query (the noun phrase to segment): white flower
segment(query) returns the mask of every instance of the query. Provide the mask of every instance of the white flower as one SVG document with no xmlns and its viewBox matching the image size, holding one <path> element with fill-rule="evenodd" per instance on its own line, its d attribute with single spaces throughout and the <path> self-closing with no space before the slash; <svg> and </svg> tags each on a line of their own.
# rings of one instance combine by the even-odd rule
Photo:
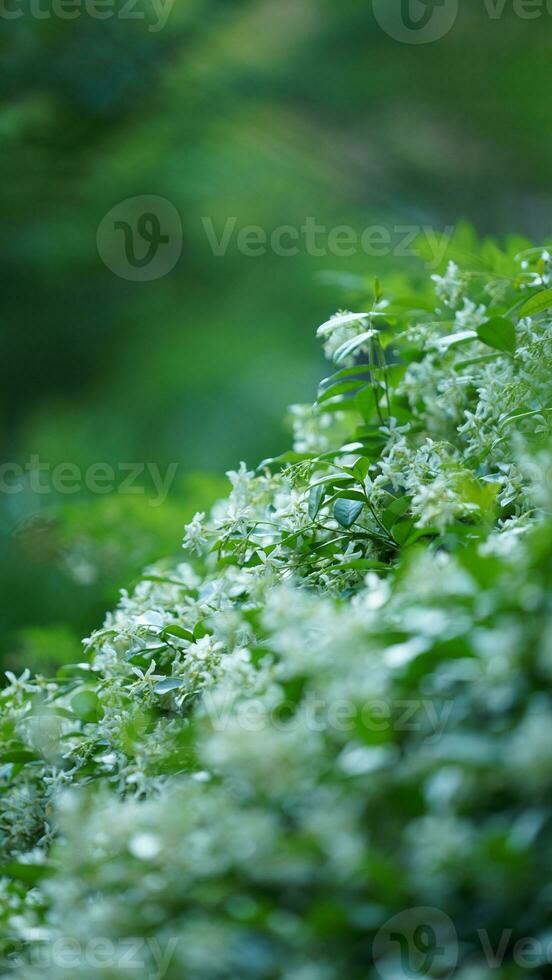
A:
<svg viewBox="0 0 552 980">
<path fill-rule="evenodd" d="M 386 301 L 381 301 L 376 306 L 375 310 L 369 313 L 356 313 L 344 312 L 338 313 L 319 327 L 316 336 L 325 338 L 324 343 L 324 351 L 327 358 L 334 361 L 342 366 L 352 366 L 357 356 L 368 351 L 371 339 L 376 335 L 377 331 L 372 324 L 372 318 L 383 315 L 383 309 L 388 305 Z"/>
<path fill-rule="evenodd" d="M 205 533 L 204 527 L 205 513 L 198 512 L 186 527 L 183 542 L 184 549 L 189 550 L 193 553 L 200 555 L 204 554 L 208 542 Z"/>
<path fill-rule="evenodd" d="M 458 304 L 466 287 L 466 283 L 465 276 L 462 275 L 458 267 L 453 261 L 449 261 L 445 275 L 441 276 L 434 274 L 431 277 L 435 284 L 435 291 L 438 298 L 448 307 L 455 308 Z"/>
<path fill-rule="evenodd" d="M 466 296 L 463 301 L 463 308 L 456 311 L 455 316 L 454 324 L 457 331 L 471 330 L 475 330 L 487 319 L 487 311 L 484 305 L 477 305 L 468 298 Z"/>
</svg>

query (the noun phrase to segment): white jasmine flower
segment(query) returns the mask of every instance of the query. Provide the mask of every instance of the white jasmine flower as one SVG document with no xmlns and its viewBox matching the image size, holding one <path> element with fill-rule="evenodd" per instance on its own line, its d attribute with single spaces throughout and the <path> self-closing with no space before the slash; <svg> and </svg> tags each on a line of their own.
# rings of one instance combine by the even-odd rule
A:
<svg viewBox="0 0 552 980">
<path fill-rule="evenodd" d="M 459 268 L 453 261 L 449 261 L 445 275 L 441 276 L 435 274 L 430 277 L 435 284 L 435 291 L 438 298 L 447 306 L 452 308 L 456 308 L 462 297 L 466 287 L 466 281 L 464 276 L 460 272 Z"/>
<path fill-rule="evenodd" d="M 200 555 L 204 554 L 206 548 L 208 543 L 205 533 L 204 528 L 205 513 L 198 512 L 186 527 L 183 542 L 184 549 L 189 550 L 193 553 Z"/>
</svg>

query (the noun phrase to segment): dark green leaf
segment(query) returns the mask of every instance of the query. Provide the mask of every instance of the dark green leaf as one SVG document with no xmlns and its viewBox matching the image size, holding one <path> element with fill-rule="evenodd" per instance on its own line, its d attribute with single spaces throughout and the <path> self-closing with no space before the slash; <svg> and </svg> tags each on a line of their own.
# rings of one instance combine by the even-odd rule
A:
<svg viewBox="0 0 552 980">
<path fill-rule="evenodd" d="M 342 498 L 337 500 L 333 509 L 334 517 L 342 527 L 347 528 L 351 527 L 355 522 L 359 516 L 364 506 L 363 502 L 358 500 Z"/>
<path fill-rule="evenodd" d="M 402 496 L 392 501 L 392 503 L 385 509 L 381 518 L 383 525 L 389 530 L 406 514 L 410 506 L 411 501 L 411 497 L 407 496 Z"/>
<path fill-rule="evenodd" d="M 403 519 L 393 524 L 392 534 L 395 541 L 400 545 L 405 544 L 410 537 L 414 528 L 414 520 L 410 519 Z"/>
<path fill-rule="evenodd" d="M 33 752 L 24 748 L 15 748 L 0 754 L 0 765 L 8 763 L 24 764 L 28 762 L 36 761 L 39 757 Z"/>
<path fill-rule="evenodd" d="M 319 511 L 325 495 L 325 489 L 323 484 L 318 484 L 320 485 L 311 487 L 309 494 L 308 511 L 309 517 L 313 520 L 315 519 Z"/>
<path fill-rule="evenodd" d="M 52 873 L 52 866 L 45 863 L 29 863 L 14 861 L 0 868 L 0 876 L 7 877 L 23 882 L 26 884 L 33 885 Z"/>
</svg>

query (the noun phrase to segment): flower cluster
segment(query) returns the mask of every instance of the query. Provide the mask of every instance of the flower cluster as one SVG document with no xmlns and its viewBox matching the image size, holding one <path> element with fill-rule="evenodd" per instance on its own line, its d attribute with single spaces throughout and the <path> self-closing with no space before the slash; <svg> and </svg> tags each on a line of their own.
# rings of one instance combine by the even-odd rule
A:
<svg viewBox="0 0 552 980">
<path fill-rule="evenodd" d="M 403 949 L 388 922 L 425 910 L 425 937 L 446 917 L 454 933 L 438 945 L 463 980 L 490 976 L 480 935 L 495 949 L 505 928 L 511 930 L 492 977 L 517 980 L 526 972 L 516 960 L 515 943 L 528 935 L 544 943 L 549 919 L 549 875 L 552 864 L 552 758 L 548 734 L 552 719 L 551 505 L 552 319 L 541 281 L 530 296 L 513 265 L 510 280 L 463 273 L 453 261 L 434 283 L 434 308 L 382 302 L 378 289 L 369 313 L 340 313 L 319 330 L 338 370 L 322 383 L 314 406 L 293 408 L 295 447 L 281 457 L 230 472 L 230 495 L 185 528 L 183 562 L 149 567 L 137 587 L 85 642 L 86 658 L 52 678 L 10 675 L 1 693 L 0 916 L 6 976 L 59 980 L 68 966 L 87 980 L 151 976 L 173 980 L 385 978 L 404 975 Z M 426 976 L 445 976 L 438 956 L 424 966 Z M 545 978 L 548 966 L 537 963 L 533 975 Z"/>
</svg>

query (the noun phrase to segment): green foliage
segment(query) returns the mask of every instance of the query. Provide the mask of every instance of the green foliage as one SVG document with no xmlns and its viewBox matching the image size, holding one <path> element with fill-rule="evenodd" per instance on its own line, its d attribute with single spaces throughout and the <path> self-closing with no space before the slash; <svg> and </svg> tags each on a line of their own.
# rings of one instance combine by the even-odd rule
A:
<svg viewBox="0 0 552 980">
<path fill-rule="evenodd" d="M 163 30 L 151 31 L 154 3 L 117 0 L 111 17 L 91 18 L 85 0 L 6 0 L 6 9 L 25 15 L 1 24 L 0 204 L 3 216 L 0 423 L 4 459 L 25 463 L 34 452 L 51 463 L 66 459 L 83 467 L 96 461 L 157 460 L 161 466 L 175 459 L 188 469 L 228 469 L 237 457 L 253 460 L 284 447 L 283 408 L 312 387 L 320 369 L 311 326 L 341 299 L 358 311 L 390 269 L 410 225 L 443 230 L 461 211 L 483 232 L 505 233 L 512 225 L 538 238 L 548 232 L 547 188 L 552 167 L 552 130 L 549 99 L 539 97 L 549 82 L 550 16 L 517 18 L 509 2 L 495 21 L 480 0 L 462 2 L 454 29 L 436 45 L 408 46 L 395 43 L 377 26 L 372 3 L 319 0 L 190 0 L 156 5 L 169 15 Z M 12 543 L 12 503 L 0 497 L 0 589 L 10 593 L 0 621 L 1 664 L 11 667 L 23 657 L 17 635 L 22 625 L 48 629 L 63 623 L 75 638 L 94 624 L 114 594 L 76 584 L 60 567 L 56 550 L 39 562 L 24 549 L 40 536 L 29 533 L 21 547 Z M 113 205 L 143 193 L 158 194 L 175 204 L 184 226 L 184 252 L 173 273 L 144 287 L 117 278 L 104 266 L 96 248 L 97 227 Z M 225 258 L 213 256 L 201 221 L 211 216 L 218 236 L 234 216 L 240 229 L 254 222 L 268 232 L 285 224 L 300 228 L 310 215 L 330 233 L 346 222 L 359 234 L 374 225 L 392 232 L 388 256 L 336 256 L 322 246 L 323 255 L 245 257 L 232 241 Z M 464 267 L 483 262 L 501 276 L 510 261 L 490 242 L 480 255 L 474 237 L 465 233 L 454 258 Z M 123 557 L 110 580 L 118 586 L 128 581 Z M 434 262 L 431 235 L 415 248 Z M 417 260 L 418 302 L 429 302 Z M 159 538 L 156 554 L 172 549 L 173 533 Z M 41 516 L 36 506 L 15 522 Z M 51 510 L 68 501 L 43 498 Z M 413 292 L 400 281 L 399 300 Z M 128 553 L 139 549 L 137 532 Z"/>
<path fill-rule="evenodd" d="M 315 406 L 293 406 L 294 450 L 251 470 L 230 471 L 231 494 L 185 526 L 183 561 L 152 566 L 87 641 L 84 661 L 60 668 L 56 678 L 11 674 L 2 693 L 0 825 L 5 971 L 28 978 L 59 978 L 58 944 L 71 941 L 80 976 L 101 979 L 151 974 L 161 950 L 167 979 L 402 977 L 392 938 L 398 914 L 406 937 L 420 908 L 449 962 L 464 980 L 489 976 L 481 934 L 495 950 L 505 928 L 511 928 L 492 976 L 517 980 L 525 975 L 515 944 L 528 935 L 545 947 L 552 852 L 552 770 L 548 731 L 552 722 L 551 577 L 551 322 L 545 311 L 519 316 L 526 289 L 544 290 L 548 267 L 525 265 L 484 245 L 476 268 L 461 268 L 451 259 L 410 305 L 380 286 L 358 313 L 340 313 L 319 330 L 331 357 L 354 362 L 324 383 Z M 122 949 L 138 935 L 144 939 L 133 971 L 121 963 Z M 108 944 L 110 962 L 89 956 L 93 939 Z M 444 973 L 443 958 L 426 963 L 425 974 L 439 979 Z M 536 964 L 534 975 L 545 978 L 548 967 Z"/>
</svg>

